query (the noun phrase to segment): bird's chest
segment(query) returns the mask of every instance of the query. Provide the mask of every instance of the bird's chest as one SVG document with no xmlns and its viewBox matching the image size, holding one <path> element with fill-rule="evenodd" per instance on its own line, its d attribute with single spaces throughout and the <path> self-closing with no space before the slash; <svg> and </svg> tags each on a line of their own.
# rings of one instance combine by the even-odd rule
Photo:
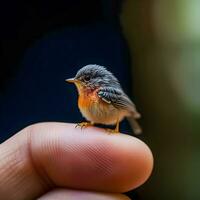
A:
<svg viewBox="0 0 200 200">
<path fill-rule="evenodd" d="M 91 121 L 97 121 L 96 117 L 97 118 L 98 118 L 104 115 L 105 111 L 105 106 L 103 101 L 98 97 L 97 92 L 98 91 L 95 91 L 91 92 L 84 92 L 83 94 L 79 94 L 78 105 L 81 112 L 83 116 L 87 119 Z"/>
<path fill-rule="evenodd" d="M 116 123 L 116 121 L 118 117 L 118 110 L 112 106 L 112 105 L 105 102 L 100 99 L 96 91 L 88 93 L 80 93 L 79 96 L 78 102 L 79 108 L 83 116 L 84 117 L 89 121 L 96 123 L 105 124 L 111 124 Z"/>
<path fill-rule="evenodd" d="M 91 107 L 96 106 L 94 105 L 98 103 L 98 99 L 97 92 L 95 91 L 91 92 L 85 92 L 80 94 L 78 100 L 78 104 L 79 108 L 84 109 L 89 109 Z"/>
</svg>

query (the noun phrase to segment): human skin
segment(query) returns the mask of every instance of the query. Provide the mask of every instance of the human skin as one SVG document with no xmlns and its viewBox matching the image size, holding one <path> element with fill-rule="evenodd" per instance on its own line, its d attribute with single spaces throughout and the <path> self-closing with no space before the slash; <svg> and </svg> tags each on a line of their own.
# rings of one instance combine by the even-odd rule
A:
<svg viewBox="0 0 200 200">
<path fill-rule="evenodd" d="M 19 200 L 34 199 L 47 200 L 56 199 L 85 200 L 125 200 L 130 199 L 124 195 L 120 194 L 135 188 L 141 185 L 147 180 L 151 173 L 153 165 L 153 156 L 146 144 L 134 137 L 123 134 L 107 134 L 104 129 L 89 127 L 85 129 L 75 128 L 75 124 L 58 123 L 41 123 L 29 126 L 18 133 L 0 145 L 0 198 L 8 200 Z"/>
</svg>

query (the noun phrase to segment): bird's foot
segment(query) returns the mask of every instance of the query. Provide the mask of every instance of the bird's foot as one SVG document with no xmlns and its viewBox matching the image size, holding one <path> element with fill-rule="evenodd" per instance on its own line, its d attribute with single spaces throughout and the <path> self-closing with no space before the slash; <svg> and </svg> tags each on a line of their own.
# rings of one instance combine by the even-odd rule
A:
<svg viewBox="0 0 200 200">
<path fill-rule="evenodd" d="M 105 129 L 108 134 L 115 134 L 119 133 L 119 130 L 115 129 L 111 129 L 107 128 L 108 129 Z"/>
<path fill-rule="evenodd" d="M 78 127 L 82 128 L 80 129 L 86 128 L 93 125 L 91 122 L 80 122 L 82 123 L 77 123 L 75 127 L 77 128 Z"/>
</svg>

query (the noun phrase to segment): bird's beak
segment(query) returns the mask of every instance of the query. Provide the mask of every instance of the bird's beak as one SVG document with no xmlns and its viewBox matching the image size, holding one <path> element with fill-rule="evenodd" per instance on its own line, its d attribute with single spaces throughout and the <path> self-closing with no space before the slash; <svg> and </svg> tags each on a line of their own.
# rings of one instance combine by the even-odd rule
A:
<svg viewBox="0 0 200 200">
<path fill-rule="evenodd" d="M 77 83 L 78 81 L 78 80 L 74 78 L 71 78 L 64 80 L 69 83 Z"/>
</svg>

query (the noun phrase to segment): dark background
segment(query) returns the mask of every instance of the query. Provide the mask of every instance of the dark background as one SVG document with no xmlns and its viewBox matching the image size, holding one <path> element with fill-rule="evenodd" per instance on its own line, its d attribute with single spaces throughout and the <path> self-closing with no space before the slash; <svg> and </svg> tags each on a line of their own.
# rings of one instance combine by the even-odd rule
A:
<svg viewBox="0 0 200 200">
<path fill-rule="evenodd" d="M 51 2 L 46 0 L 38 1 L 20 1 L 8 0 L 0 4 L 0 22 L 1 26 L 0 37 L 0 135 L 0 142 L 2 142 L 21 129 L 31 124 L 39 122 L 48 121 L 79 122 L 82 118 L 77 106 L 77 94 L 74 87 L 66 85 L 64 79 L 74 76 L 77 70 L 81 67 L 87 64 L 98 64 L 106 66 L 110 70 L 119 78 L 125 91 L 130 94 L 131 86 L 129 53 L 126 42 L 122 34 L 119 22 L 119 17 L 121 1 L 113 0 L 107 1 L 100 0 L 96 1 L 92 0 L 59 0 Z M 126 122 L 123 122 L 121 130 L 125 132 L 130 132 Z M 131 192 L 130 196 L 136 195 Z"/>
</svg>

